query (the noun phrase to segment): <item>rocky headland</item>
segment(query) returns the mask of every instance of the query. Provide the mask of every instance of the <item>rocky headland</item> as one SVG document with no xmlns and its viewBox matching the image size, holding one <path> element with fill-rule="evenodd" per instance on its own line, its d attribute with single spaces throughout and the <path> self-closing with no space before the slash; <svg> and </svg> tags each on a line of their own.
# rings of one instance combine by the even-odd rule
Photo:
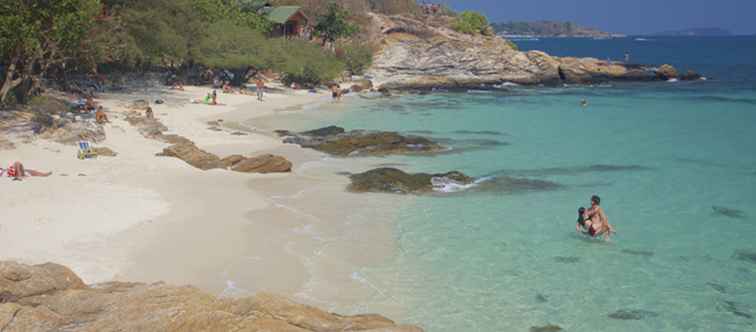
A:
<svg viewBox="0 0 756 332">
<path fill-rule="evenodd" d="M 358 130 L 347 131 L 343 128 L 335 126 L 321 128 L 297 133 L 283 130 L 276 131 L 280 136 L 284 137 L 283 142 L 288 143 L 342 157 L 353 156 L 381 156 L 401 154 L 424 154 L 444 151 L 444 147 L 430 139 L 418 136 L 404 135 L 394 132 Z"/>
<path fill-rule="evenodd" d="M 259 293 L 253 297 L 236 299 L 215 297 L 190 286 L 172 286 L 161 283 L 148 284 L 121 282 L 111 282 L 93 285 L 87 285 L 67 267 L 51 263 L 32 266 L 0 260 L 0 331 L 240 331 L 276 331 L 297 332 L 316 331 L 320 332 L 333 331 L 414 332 L 423 331 L 416 326 L 399 325 L 382 316 L 373 314 L 346 316 L 326 312 L 313 307 L 299 304 L 282 297 L 266 293 Z"/>
<path fill-rule="evenodd" d="M 520 52 L 512 42 L 497 36 L 471 35 L 457 32 L 450 28 L 450 18 L 416 18 L 405 16 L 390 16 L 372 13 L 370 17 L 373 23 L 370 37 L 379 47 L 368 73 L 376 87 L 385 89 L 480 88 L 508 82 L 525 85 L 554 85 L 567 83 L 586 84 L 610 81 L 656 81 L 673 79 L 697 79 L 701 77 L 695 73 L 668 75 L 671 71 L 658 72 L 656 65 L 631 65 L 592 58 L 557 57 L 538 51 Z"/>
</svg>

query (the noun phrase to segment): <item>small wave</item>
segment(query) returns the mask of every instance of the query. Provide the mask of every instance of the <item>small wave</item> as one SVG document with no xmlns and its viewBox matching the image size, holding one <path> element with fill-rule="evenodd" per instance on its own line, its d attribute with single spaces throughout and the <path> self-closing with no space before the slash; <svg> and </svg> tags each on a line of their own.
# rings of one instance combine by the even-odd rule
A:
<svg viewBox="0 0 756 332">
<path fill-rule="evenodd" d="M 503 82 L 503 83 L 492 86 L 497 89 L 506 89 L 512 87 L 516 87 L 520 86 L 519 84 L 511 82 Z"/>
<path fill-rule="evenodd" d="M 672 83 L 679 82 L 679 79 L 675 78 L 670 78 L 672 79 L 668 79 L 667 82 Z"/>
<path fill-rule="evenodd" d="M 480 185 L 480 183 L 487 181 L 491 179 L 490 177 L 485 177 L 468 184 L 458 182 L 453 180 L 446 177 L 433 177 L 431 181 L 434 191 L 442 193 L 452 193 L 465 191 Z"/>
<path fill-rule="evenodd" d="M 467 90 L 467 93 L 470 94 L 490 94 L 493 92 L 490 90 Z"/>
</svg>

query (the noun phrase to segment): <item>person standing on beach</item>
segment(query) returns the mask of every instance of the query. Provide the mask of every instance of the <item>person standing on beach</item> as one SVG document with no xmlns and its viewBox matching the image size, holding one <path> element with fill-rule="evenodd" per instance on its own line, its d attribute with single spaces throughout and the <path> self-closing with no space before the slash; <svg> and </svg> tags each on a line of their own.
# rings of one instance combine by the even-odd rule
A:
<svg viewBox="0 0 756 332">
<path fill-rule="evenodd" d="M 218 105 L 217 98 L 217 91 L 214 89 L 212 92 L 212 105 Z"/>
<path fill-rule="evenodd" d="M 631 52 L 627 51 L 625 53 L 625 64 L 629 64 L 630 62 L 630 53 Z"/>
<path fill-rule="evenodd" d="M 261 78 L 257 78 L 255 82 L 256 86 L 256 92 L 258 101 L 263 101 L 263 97 L 265 86 L 264 82 Z"/>
</svg>

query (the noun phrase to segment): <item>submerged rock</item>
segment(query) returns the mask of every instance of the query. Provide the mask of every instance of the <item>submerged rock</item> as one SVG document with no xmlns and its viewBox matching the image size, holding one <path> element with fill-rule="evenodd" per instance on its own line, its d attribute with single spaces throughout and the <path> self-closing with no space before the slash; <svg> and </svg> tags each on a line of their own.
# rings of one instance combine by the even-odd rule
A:
<svg viewBox="0 0 756 332">
<path fill-rule="evenodd" d="M 638 256 L 650 257 L 654 256 L 654 252 L 650 251 L 642 250 L 626 249 L 622 249 L 621 252 L 626 254 Z"/>
<path fill-rule="evenodd" d="M 348 187 L 349 191 L 360 193 L 368 192 L 387 193 L 410 194 L 419 194 L 432 192 L 434 188 L 433 179 L 439 179 L 441 178 L 454 181 L 461 184 L 468 184 L 473 183 L 474 179 L 459 172 L 452 172 L 441 174 L 434 174 L 420 173 L 410 174 L 394 168 L 378 168 L 362 173 L 350 175 L 351 183 Z"/>
<path fill-rule="evenodd" d="M 331 126 L 310 131 L 295 133 L 284 131 L 277 131 L 278 135 L 285 136 L 284 143 L 294 144 L 338 156 L 356 156 L 360 155 L 381 156 L 396 154 L 425 153 L 437 152 L 444 149 L 439 144 L 426 138 L 415 136 L 404 136 L 394 132 L 389 132 L 354 130 L 347 132 L 342 127 Z"/>
<path fill-rule="evenodd" d="M 557 262 L 561 263 L 574 264 L 580 262 L 580 257 L 566 256 L 558 256 L 553 259 Z"/>
<path fill-rule="evenodd" d="M 756 264 L 756 251 L 748 250 L 744 250 L 740 249 L 742 250 L 736 250 L 733 256 L 736 259 Z"/>
<path fill-rule="evenodd" d="M 658 313 L 652 311 L 644 310 L 636 310 L 622 309 L 608 315 L 609 318 L 620 320 L 641 320 L 646 318 L 650 318 L 657 317 Z"/>
<path fill-rule="evenodd" d="M 745 212 L 741 210 L 730 208 L 719 206 L 712 206 L 713 213 L 717 215 L 735 219 L 744 219 L 746 216 Z"/>
<path fill-rule="evenodd" d="M 720 307 L 724 310 L 731 313 L 736 316 L 748 319 L 752 319 L 753 315 L 749 313 L 739 304 L 735 302 L 726 300 L 720 302 Z"/>
<path fill-rule="evenodd" d="M 549 325 L 538 327 L 531 327 L 529 331 L 532 332 L 556 332 L 564 330 L 559 326 L 550 324 Z"/>
<path fill-rule="evenodd" d="M 177 287 L 159 283 L 151 284 L 112 282 L 88 286 L 67 267 L 51 263 L 32 266 L 8 262 L 0 262 L 0 327 L 4 331 L 249 331 L 316 331 L 320 332 L 337 331 L 367 331 L 422 332 L 418 327 L 406 325 L 398 325 L 385 317 L 373 314 L 346 316 L 326 312 L 316 308 L 296 303 L 282 297 L 262 292 L 252 297 L 236 299 L 223 299 L 204 293 L 193 287 Z"/>
</svg>

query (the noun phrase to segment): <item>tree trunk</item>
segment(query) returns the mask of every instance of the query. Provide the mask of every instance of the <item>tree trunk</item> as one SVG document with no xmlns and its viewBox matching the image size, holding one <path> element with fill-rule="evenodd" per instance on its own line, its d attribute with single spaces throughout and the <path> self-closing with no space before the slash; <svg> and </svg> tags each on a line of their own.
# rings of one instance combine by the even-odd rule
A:
<svg viewBox="0 0 756 332">
<path fill-rule="evenodd" d="M 17 71 L 17 63 L 19 59 L 18 57 L 14 57 L 11 61 L 6 70 L 5 77 L 2 87 L 0 87 L 0 104 L 5 104 L 8 96 L 12 90 L 21 84 L 25 79 L 22 77 L 15 78 Z"/>
</svg>

